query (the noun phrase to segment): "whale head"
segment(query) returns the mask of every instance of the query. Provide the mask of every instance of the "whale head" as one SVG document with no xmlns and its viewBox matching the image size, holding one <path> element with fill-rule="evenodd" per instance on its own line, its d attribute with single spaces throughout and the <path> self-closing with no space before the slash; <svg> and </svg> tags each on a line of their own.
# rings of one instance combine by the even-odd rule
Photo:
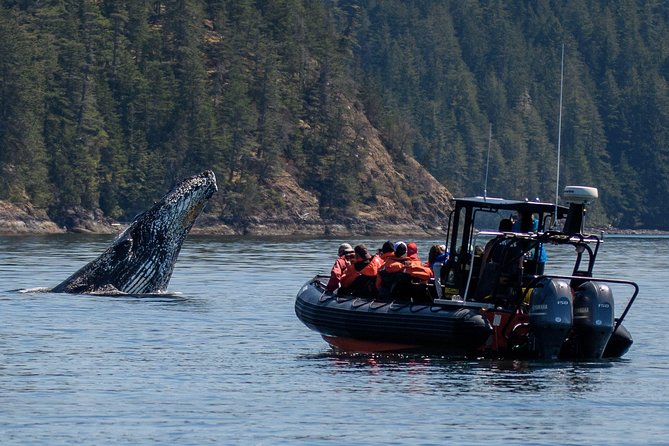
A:
<svg viewBox="0 0 669 446">
<path fill-rule="evenodd" d="M 121 293 L 133 294 L 158 293 L 166 291 L 170 279 L 183 242 L 208 200 L 217 190 L 215 174 L 209 170 L 185 179 L 178 184 L 150 208 L 135 219 L 98 258 L 89 263 L 51 290 L 53 292 L 112 294 Z"/>
</svg>

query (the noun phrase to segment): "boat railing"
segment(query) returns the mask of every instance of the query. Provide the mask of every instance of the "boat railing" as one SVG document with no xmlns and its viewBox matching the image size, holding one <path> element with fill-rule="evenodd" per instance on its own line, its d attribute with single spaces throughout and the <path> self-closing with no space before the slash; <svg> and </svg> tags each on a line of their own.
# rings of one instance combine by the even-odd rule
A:
<svg viewBox="0 0 669 446">
<path fill-rule="evenodd" d="M 472 238 L 471 249 L 471 255 L 469 256 L 468 275 L 465 290 L 462 299 L 466 301 L 470 294 L 469 293 L 472 286 L 472 279 L 474 272 L 474 263 L 476 258 L 475 251 L 479 236 L 495 238 L 494 237 L 503 236 L 508 239 L 526 240 L 534 242 L 528 249 L 529 251 L 539 244 L 553 243 L 554 244 L 567 244 L 576 246 L 580 246 L 582 250 L 587 249 L 590 254 L 590 258 L 594 261 L 601 239 L 595 235 L 573 234 L 566 234 L 560 231 L 534 232 L 504 232 L 488 230 L 475 231 Z M 592 243 L 597 244 L 594 252 L 588 245 Z"/>
</svg>

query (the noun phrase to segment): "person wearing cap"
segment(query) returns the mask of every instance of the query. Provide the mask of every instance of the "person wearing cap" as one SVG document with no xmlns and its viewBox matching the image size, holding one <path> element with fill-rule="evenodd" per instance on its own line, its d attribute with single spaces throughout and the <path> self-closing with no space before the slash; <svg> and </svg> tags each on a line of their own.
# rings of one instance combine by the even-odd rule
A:
<svg viewBox="0 0 669 446">
<path fill-rule="evenodd" d="M 399 241 L 394 246 L 394 255 L 387 258 L 383 265 L 379 270 L 376 283 L 380 296 L 386 298 L 390 298 L 393 293 L 393 289 L 399 283 L 409 283 L 413 281 L 426 284 L 429 278 L 433 276 L 430 268 L 425 266 L 418 260 L 407 257 L 407 250 L 408 246 L 405 242 Z"/>
<path fill-rule="evenodd" d="M 377 255 L 375 255 L 372 259 L 377 265 L 377 270 L 381 268 L 385 262 L 387 258 L 394 255 L 394 244 L 390 241 L 386 241 L 382 246 L 382 248 L 377 251 Z"/>
<path fill-rule="evenodd" d="M 418 256 L 418 249 L 417 244 L 413 242 L 409 242 L 408 244 L 407 242 L 407 257 L 411 259 L 412 260 L 416 260 L 420 261 L 420 260 Z"/>
<path fill-rule="evenodd" d="M 338 249 L 338 257 L 331 270 L 330 278 L 326 286 L 326 291 L 332 292 L 339 288 L 341 277 L 344 271 L 354 258 L 355 254 L 354 250 L 349 243 L 342 243 Z"/>
<path fill-rule="evenodd" d="M 374 297 L 376 294 L 375 282 L 378 268 L 376 263 L 368 252 L 367 246 L 363 244 L 359 244 L 354 247 L 355 259 L 345 269 L 341 278 L 341 286 L 340 293 L 353 294 L 364 297 Z"/>
<path fill-rule="evenodd" d="M 385 257 L 383 265 L 379 269 L 377 276 L 376 284 L 380 298 L 390 298 L 394 286 L 401 278 L 401 270 L 407 260 L 406 257 L 406 243 L 402 241 L 397 241 L 393 246 L 393 253 Z"/>
</svg>

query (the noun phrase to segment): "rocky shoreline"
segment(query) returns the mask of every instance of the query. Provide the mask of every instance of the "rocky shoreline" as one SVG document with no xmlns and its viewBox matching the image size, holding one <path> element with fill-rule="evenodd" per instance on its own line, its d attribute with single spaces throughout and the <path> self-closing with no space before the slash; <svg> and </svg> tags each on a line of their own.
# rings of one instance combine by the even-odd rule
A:
<svg viewBox="0 0 669 446">
<path fill-rule="evenodd" d="M 388 237 L 399 236 L 430 237 L 444 237 L 447 229 L 440 226 L 433 226 L 426 222 L 388 221 L 364 221 L 360 219 L 349 219 L 345 222 L 326 222 L 318 220 L 308 222 L 285 219 L 264 221 L 257 219 L 241 227 L 223 224 L 213 216 L 203 214 L 197 222 L 191 233 L 205 235 L 236 236 L 330 237 L 373 236 Z M 70 210 L 56 223 L 49 218 L 45 210 L 35 208 L 28 205 L 23 207 L 0 200 L 0 235 L 37 235 L 75 233 L 108 234 L 120 233 L 125 227 L 127 223 L 116 222 L 105 217 L 100 210 L 92 211 L 77 208 Z M 590 228 L 588 232 L 616 235 L 667 235 L 669 232 L 649 229 L 640 230 L 608 228 Z"/>
<path fill-rule="evenodd" d="M 240 227 L 223 224 L 212 215 L 203 214 L 198 220 L 191 232 L 193 234 L 235 236 L 283 236 L 287 237 L 352 236 L 356 235 L 375 236 L 411 235 L 418 236 L 436 236 L 445 234 L 445 230 L 439 226 L 433 227 L 424 222 L 380 221 L 364 221 L 360 219 L 349 219 L 345 222 L 325 222 L 317 220 L 307 222 L 287 219 L 270 220 L 264 221 L 257 219 Z M 31 206 L 20 206 L 0 200 L 0 235 L 40 235 L 74 233 L 109 234 L 120 233 L 128 223 L 117 222 L 105 217 L 101 211 L 89 211 L 79 208 L 69 210 L 60 219 L 58 223 L 50 219 L 45 210 L 37 209 Z"/>
</svg>

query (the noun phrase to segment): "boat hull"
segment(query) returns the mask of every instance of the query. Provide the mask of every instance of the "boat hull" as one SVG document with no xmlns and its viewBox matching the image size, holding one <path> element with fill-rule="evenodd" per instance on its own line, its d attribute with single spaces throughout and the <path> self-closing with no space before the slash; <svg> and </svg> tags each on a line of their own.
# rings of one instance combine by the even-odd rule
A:
<svg viewBox="0 0 669 446">
<path fill-rule="evenodd" d="M 604 353 L 592 354 L 580 348 L 574 348 L 574 340 L 581 336 L 580 332 L 571 330 L 571 320 L 548 309 L 554 307 L 543 300 L 537 304 L 537 298 L 533 301 L 537 307 L 541 307 L 548 322 L 540 320 L 532 313 L 507 311 L 481 303 L 456 301 L 450 302 L 441 301 L 437 304 L 419 304 L 395 301 L 381 301 L 352 296 L 339 296 L 326 290 L 318 276 L 302 286 L 296 297 L 295 306 L 296 315 L 306 326 L 320 334 L 325 341 L 337 351 L 352 353 L 424 353 L 441 354 L 451 357 L 484 357 L 514 359 L 564 360 L 588 360 L 619 357 L 626 353 L 633 342 L 629 333 L 622 325 L 613 330 Z M 564 327 L 548 323 L 557 320 L 565 320 L 569 323 Z"/>
<path fill-rule="evenodd" d="M 470 355 L 480 350 L 493 332 L 493 328 L 487 319 L 481 315 L 481 307 L 457 305 L 451 307 L 397 302 L 388 302 L 365 299 L 351 296 L 340 297 L 325 290 L 319 280 L 315 279 L 303 285 L 297 296 L 295 306 L 296 315 L 307 327 L 321 334 L 328 343 L 336 348 L 350 352 L 419 352 L 423 351 L 438 352 L 451 355 Z"/>
</svg>

